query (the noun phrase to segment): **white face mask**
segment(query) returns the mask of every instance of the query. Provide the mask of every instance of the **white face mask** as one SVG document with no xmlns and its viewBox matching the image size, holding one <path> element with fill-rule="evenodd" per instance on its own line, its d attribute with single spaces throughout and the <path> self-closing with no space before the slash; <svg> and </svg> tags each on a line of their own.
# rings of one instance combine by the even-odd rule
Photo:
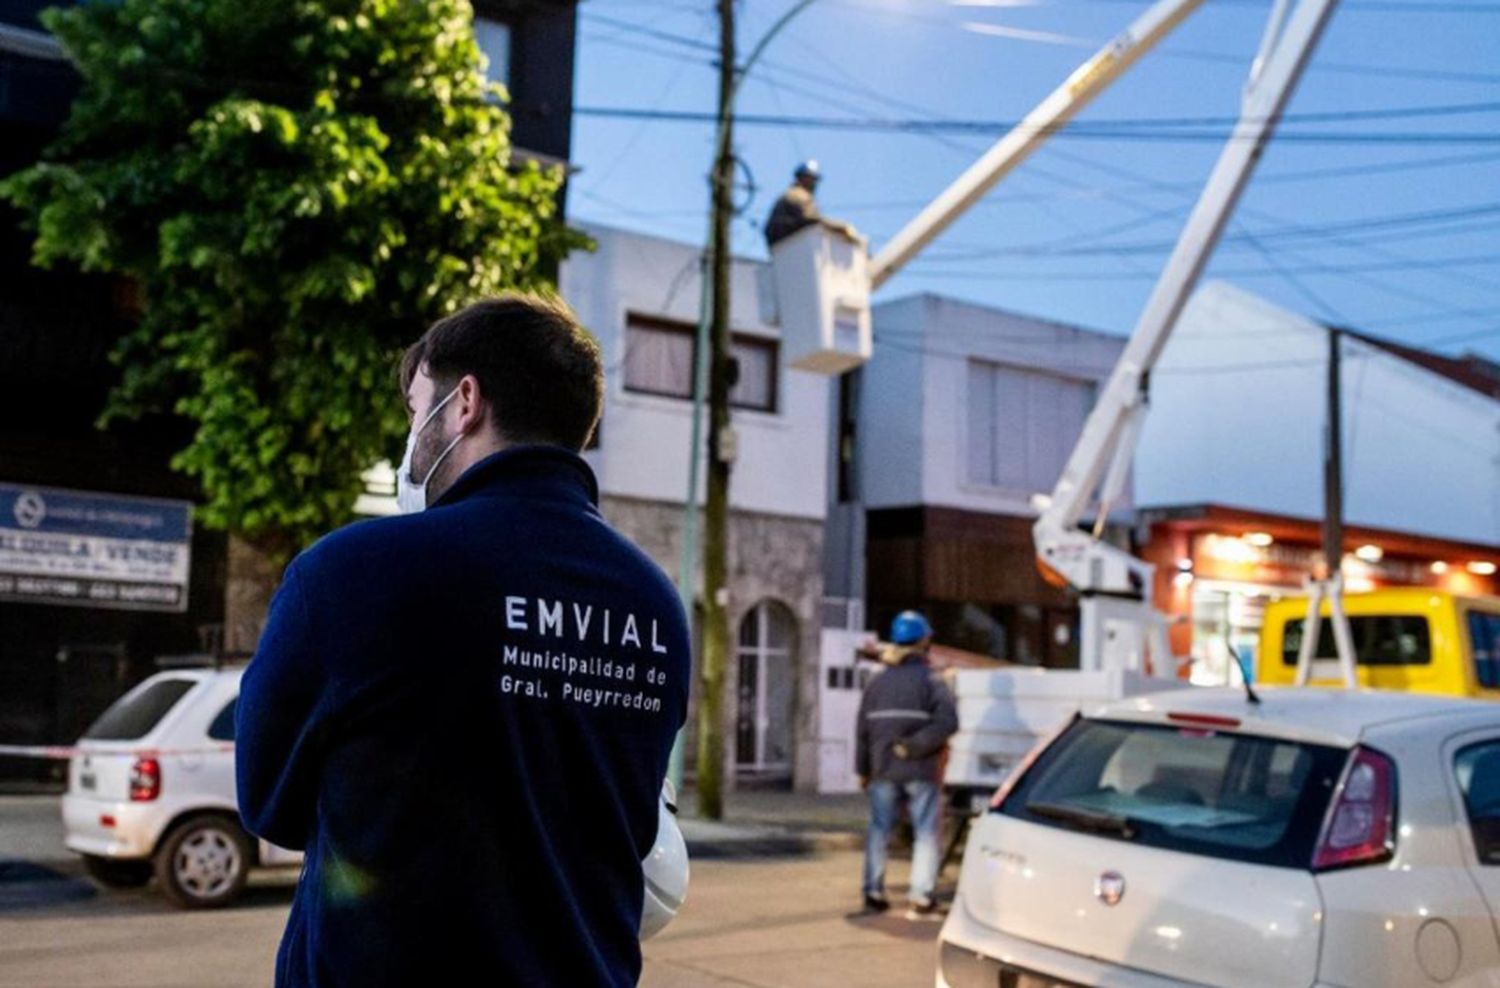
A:
<svg viewBox="0 0 1500 988">
<path fill-rule="evenodd" d="M 425 478 L 419 483 L 411 476 L 412 460 L 417 438 L 457 392 L 456 385 L 429 413 L 420 425 L 414 426 L 409 433 L 403 458 L 397 472 L 397 502 L 400 513 L 405 514 L 420 512 L 427 508 L 427 485 L 444 459 L 464 437 L 462 433 L 454 437 L 428 470 Z"/>
</svg>

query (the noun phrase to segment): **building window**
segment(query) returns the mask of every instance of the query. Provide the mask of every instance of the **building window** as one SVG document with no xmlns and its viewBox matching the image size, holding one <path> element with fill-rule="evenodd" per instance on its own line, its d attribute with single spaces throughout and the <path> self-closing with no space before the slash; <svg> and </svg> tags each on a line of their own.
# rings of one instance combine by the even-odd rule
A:
<svg viewBox="0 0 1500 988">
<path fill-rule="evenodd" d="M 1094 383 L 978 360 L 969 360 L 967 378 L 967 479 L 974 483 L 1020 491 L 1051 490 L 1081 432 L 1095 395 Z"/>
<path fill-rule="evenodd" d="M 631 313 L 627 318 L 624 366 L 624 386 L 626 391 L 685 399 L 692 398 L 696 328 L 692 324 Z M 776 341 L 737 333 L 732 340 L 732 355 L 738 366 L 738 377 L 730 392 L 730 405 L 737 408 L 774 413 L 777 409 L 777 373 L 779 349 Z"/>
<path fill-rule="evenodd" d="M 512 35 L 510 26 L 500 21 L 486 17 L 476 17 L 474 24 L 475 37 L 479 47 L 488 60 L 486 75 L 487 81 L 509 87 L 510 83 L 511 39 Z"/>
</svg>

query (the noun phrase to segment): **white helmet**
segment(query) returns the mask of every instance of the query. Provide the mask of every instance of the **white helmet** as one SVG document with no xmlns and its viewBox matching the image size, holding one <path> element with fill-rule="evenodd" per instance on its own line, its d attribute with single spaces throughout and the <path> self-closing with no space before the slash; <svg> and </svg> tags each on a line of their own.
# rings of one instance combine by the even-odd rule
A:
<svg viewBox="0 0 1500 988">
<path fill-rule="evenodd" d="M 654 845 L 643 862 L 644 880 L 644 905 L 639 939 L 644 940 L 656 935 L 671 922 L 684 902 L 689 882 L 689 862 L 686 844 L 676 820 L 676 794 L 670 780 L 665 780 L 659 803 L 659 825 Z"/>
</svg>

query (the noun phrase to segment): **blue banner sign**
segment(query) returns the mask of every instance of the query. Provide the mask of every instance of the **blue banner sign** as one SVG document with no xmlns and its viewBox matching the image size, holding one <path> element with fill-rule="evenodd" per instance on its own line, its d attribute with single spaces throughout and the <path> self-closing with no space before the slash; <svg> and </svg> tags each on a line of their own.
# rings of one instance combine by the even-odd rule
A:
<svg viewBox="0 0 1500 988">
<path fill-rule="evenodd" d="M 0 598 L 35 603 L 180 612 L 186 610 L 191 550 L 191 506 L 188 502 L 0 483 Z"/>
</svg>

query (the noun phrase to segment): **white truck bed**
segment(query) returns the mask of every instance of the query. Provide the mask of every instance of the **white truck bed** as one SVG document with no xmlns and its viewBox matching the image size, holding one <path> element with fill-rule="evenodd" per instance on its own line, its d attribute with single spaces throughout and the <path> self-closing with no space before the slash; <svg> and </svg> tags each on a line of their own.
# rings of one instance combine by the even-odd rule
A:
<svg viewBox="0 0 1500 988">
<path fill-rule="evenodd" d="M 943 784 L 954 792 L 955 802 L 962 806 L 964 795 L 971 809 L 983 809 L 996 788 L 1033 747 L 1075 713 L 1133 695 L 1183 688 L 1184 681 L 1123 670 L 1089 671 L 1021 668 L 1001 670 L 957 670 L 952 679 L 960 727 L 951 740 Z"/>
</svg>

